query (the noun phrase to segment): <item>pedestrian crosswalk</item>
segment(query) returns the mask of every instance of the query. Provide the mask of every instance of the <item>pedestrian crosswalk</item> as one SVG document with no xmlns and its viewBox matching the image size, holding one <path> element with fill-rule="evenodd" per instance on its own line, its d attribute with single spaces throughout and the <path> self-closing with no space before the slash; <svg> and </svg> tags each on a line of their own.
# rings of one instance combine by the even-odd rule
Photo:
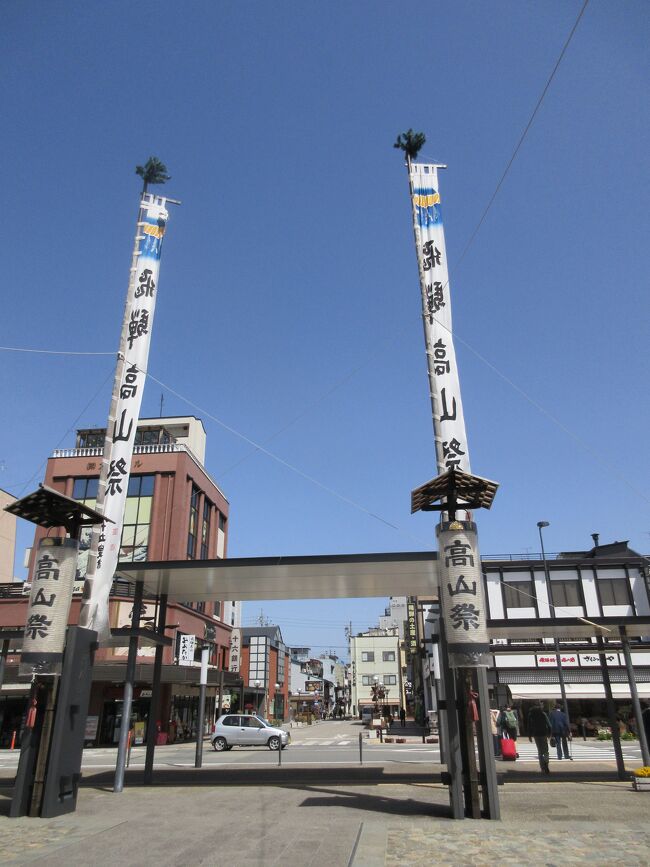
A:
<svg viewBox="0 0 650 867">
<path fill-rule="evenodd" d="M 350 746 L 352 742 L 349 740 L 330 740 L 309 739 L 302 741 L 292 741 L 291 746 L 296 747 L 309 746 L 307 747 L 322 746 Z"/>
<path fill-rule="evenodd" d="M 570 752 L 574 762 L 615 762 L 615 754 L 612 744 L 593 745 L 573 742 L 570 746 Z M 517 749 L 519 756 L 519 761 L 526 761 L 538 762 L 538 756 L 535 744 L 527 741 L 517 740 Z M 639 750 L 629 747 L 622 750 L 626 759 L 633 759 L 639 754 Z M 556 749 L 549 746 L 549 757 L 552 763 L 558 761 Z"/>
</svg>

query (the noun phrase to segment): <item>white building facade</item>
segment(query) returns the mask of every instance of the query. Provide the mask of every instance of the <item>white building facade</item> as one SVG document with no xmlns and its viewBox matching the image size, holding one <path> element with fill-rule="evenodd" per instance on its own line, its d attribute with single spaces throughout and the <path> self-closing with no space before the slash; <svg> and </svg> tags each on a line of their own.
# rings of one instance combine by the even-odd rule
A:
<svg viewBox="0 0 650 867">
<path fill-rule="evenodd" d="M 390 710 L 391 714 L 399 713 L 401 690 L 400 641 L 397 628 L 391 629 L 373 629 L 350 638 L 351 692 L 351 714 L 361 716 L 363 707 L 374 707 L 373 688 L 374 683 L 383 685 L 385 697 L 380 704 Z"/>
</svg>

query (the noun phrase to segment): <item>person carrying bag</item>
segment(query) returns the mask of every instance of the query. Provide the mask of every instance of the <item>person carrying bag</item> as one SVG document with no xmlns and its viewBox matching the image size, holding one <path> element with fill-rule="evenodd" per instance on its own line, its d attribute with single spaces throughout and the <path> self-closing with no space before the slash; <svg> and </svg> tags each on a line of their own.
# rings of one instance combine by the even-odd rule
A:
<svg viewBox="0 0 650 867">
<path fill-rule="evenodd" d="M 561 703 L 557 702 L 555 709 L 550 713 L 551 735 L 551 746 L 556 746 L 557 752 L 558 760 L 566 759 L 571 760 L 568 744 L 568 740 L 570 740 L 570 727 L 568 718 L 562 709 Z"/>
</svg>

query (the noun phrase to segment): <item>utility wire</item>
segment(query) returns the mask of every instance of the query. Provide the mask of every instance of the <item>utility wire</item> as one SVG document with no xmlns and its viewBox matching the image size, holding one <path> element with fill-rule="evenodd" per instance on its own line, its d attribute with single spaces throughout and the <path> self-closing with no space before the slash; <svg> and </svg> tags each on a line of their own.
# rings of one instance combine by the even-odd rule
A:
<svg viewBox="0 0 650 867">
<path fill-rule="evenodd" d="M 494 202 L 504 182 L 530 129 L 548 91 L 573 37 L 590 0 L 585 0 L 569 34 L 531 115 L 499 180 L 476 226 L 456 263 L 456 268 L 460 265 L 473 242 Z"/>
<path fill-rule="evenodd" d="M 30 353 L 50 355 L 73 356 L 116 356 L 115 352 L 74 351 L 64 350 L 55 350 L 4 346 L 0 346 L 0 351 Z"/>
<path fill-rule="evenodd" d="M 237 430 L 181 394 L 151 374 L 138 368 L 148 377 L 177 398 L 212 420 L 224 429 L 241 439 L 288 469 L 340 500 L 357 509 L 387 526 L 421 544 L 428 544 L 416 537 L 362 505 L 326 485 L 277 455 Z"/>
<path fill-rule="evenodd" d="M 72 430 L 74 430 L 78 422 L 98 396 L 110 378 L 115 374 L 112 368 L 97 390 L 83 408 L 59 440 L 54 448 L 58 449 Z M 26 490 L 40 473 L 47 462 L 47 457 L 39 466 L 31 478 L 27 481 L 18 495 L 18 499 L 23 495 Z"/>
</svg>

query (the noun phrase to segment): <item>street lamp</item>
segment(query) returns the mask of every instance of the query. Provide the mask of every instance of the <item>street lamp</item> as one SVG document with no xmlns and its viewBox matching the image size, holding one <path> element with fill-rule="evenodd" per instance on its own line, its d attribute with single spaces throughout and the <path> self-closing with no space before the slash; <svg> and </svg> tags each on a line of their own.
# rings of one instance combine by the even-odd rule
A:
<svg viewBox="0 0 650 867">
<path fill-rule="evenodd" d="M 570 721 L 564 676 L 561 663 L 559 640 L 556 634 L 554 638 L 554 645 L 558 676 L 564 712 L 566 716 L 568 728 L 570 733 Z M 537 524 L 540 540 L 542 558 L 547 586 L 547 592 L 552 597 L 551 586 L 548 567 L 543 541 L 542 529 L 550 526 L 549 521 L 539 521 Z M 555 606 L 553 606 L 553 612 L 555 617 Z M 569 755 L 570 760 L 573 760 L 573 756 Z"/>
<path fill-rule="evenodd" d="M 274 696 L 274 716 L 277 720 L 278 716 L 278 707 L 277 694 L 280 689 L 280 683 L 276 681 L 274 688 L 275 689 Z"/>
</svg>

